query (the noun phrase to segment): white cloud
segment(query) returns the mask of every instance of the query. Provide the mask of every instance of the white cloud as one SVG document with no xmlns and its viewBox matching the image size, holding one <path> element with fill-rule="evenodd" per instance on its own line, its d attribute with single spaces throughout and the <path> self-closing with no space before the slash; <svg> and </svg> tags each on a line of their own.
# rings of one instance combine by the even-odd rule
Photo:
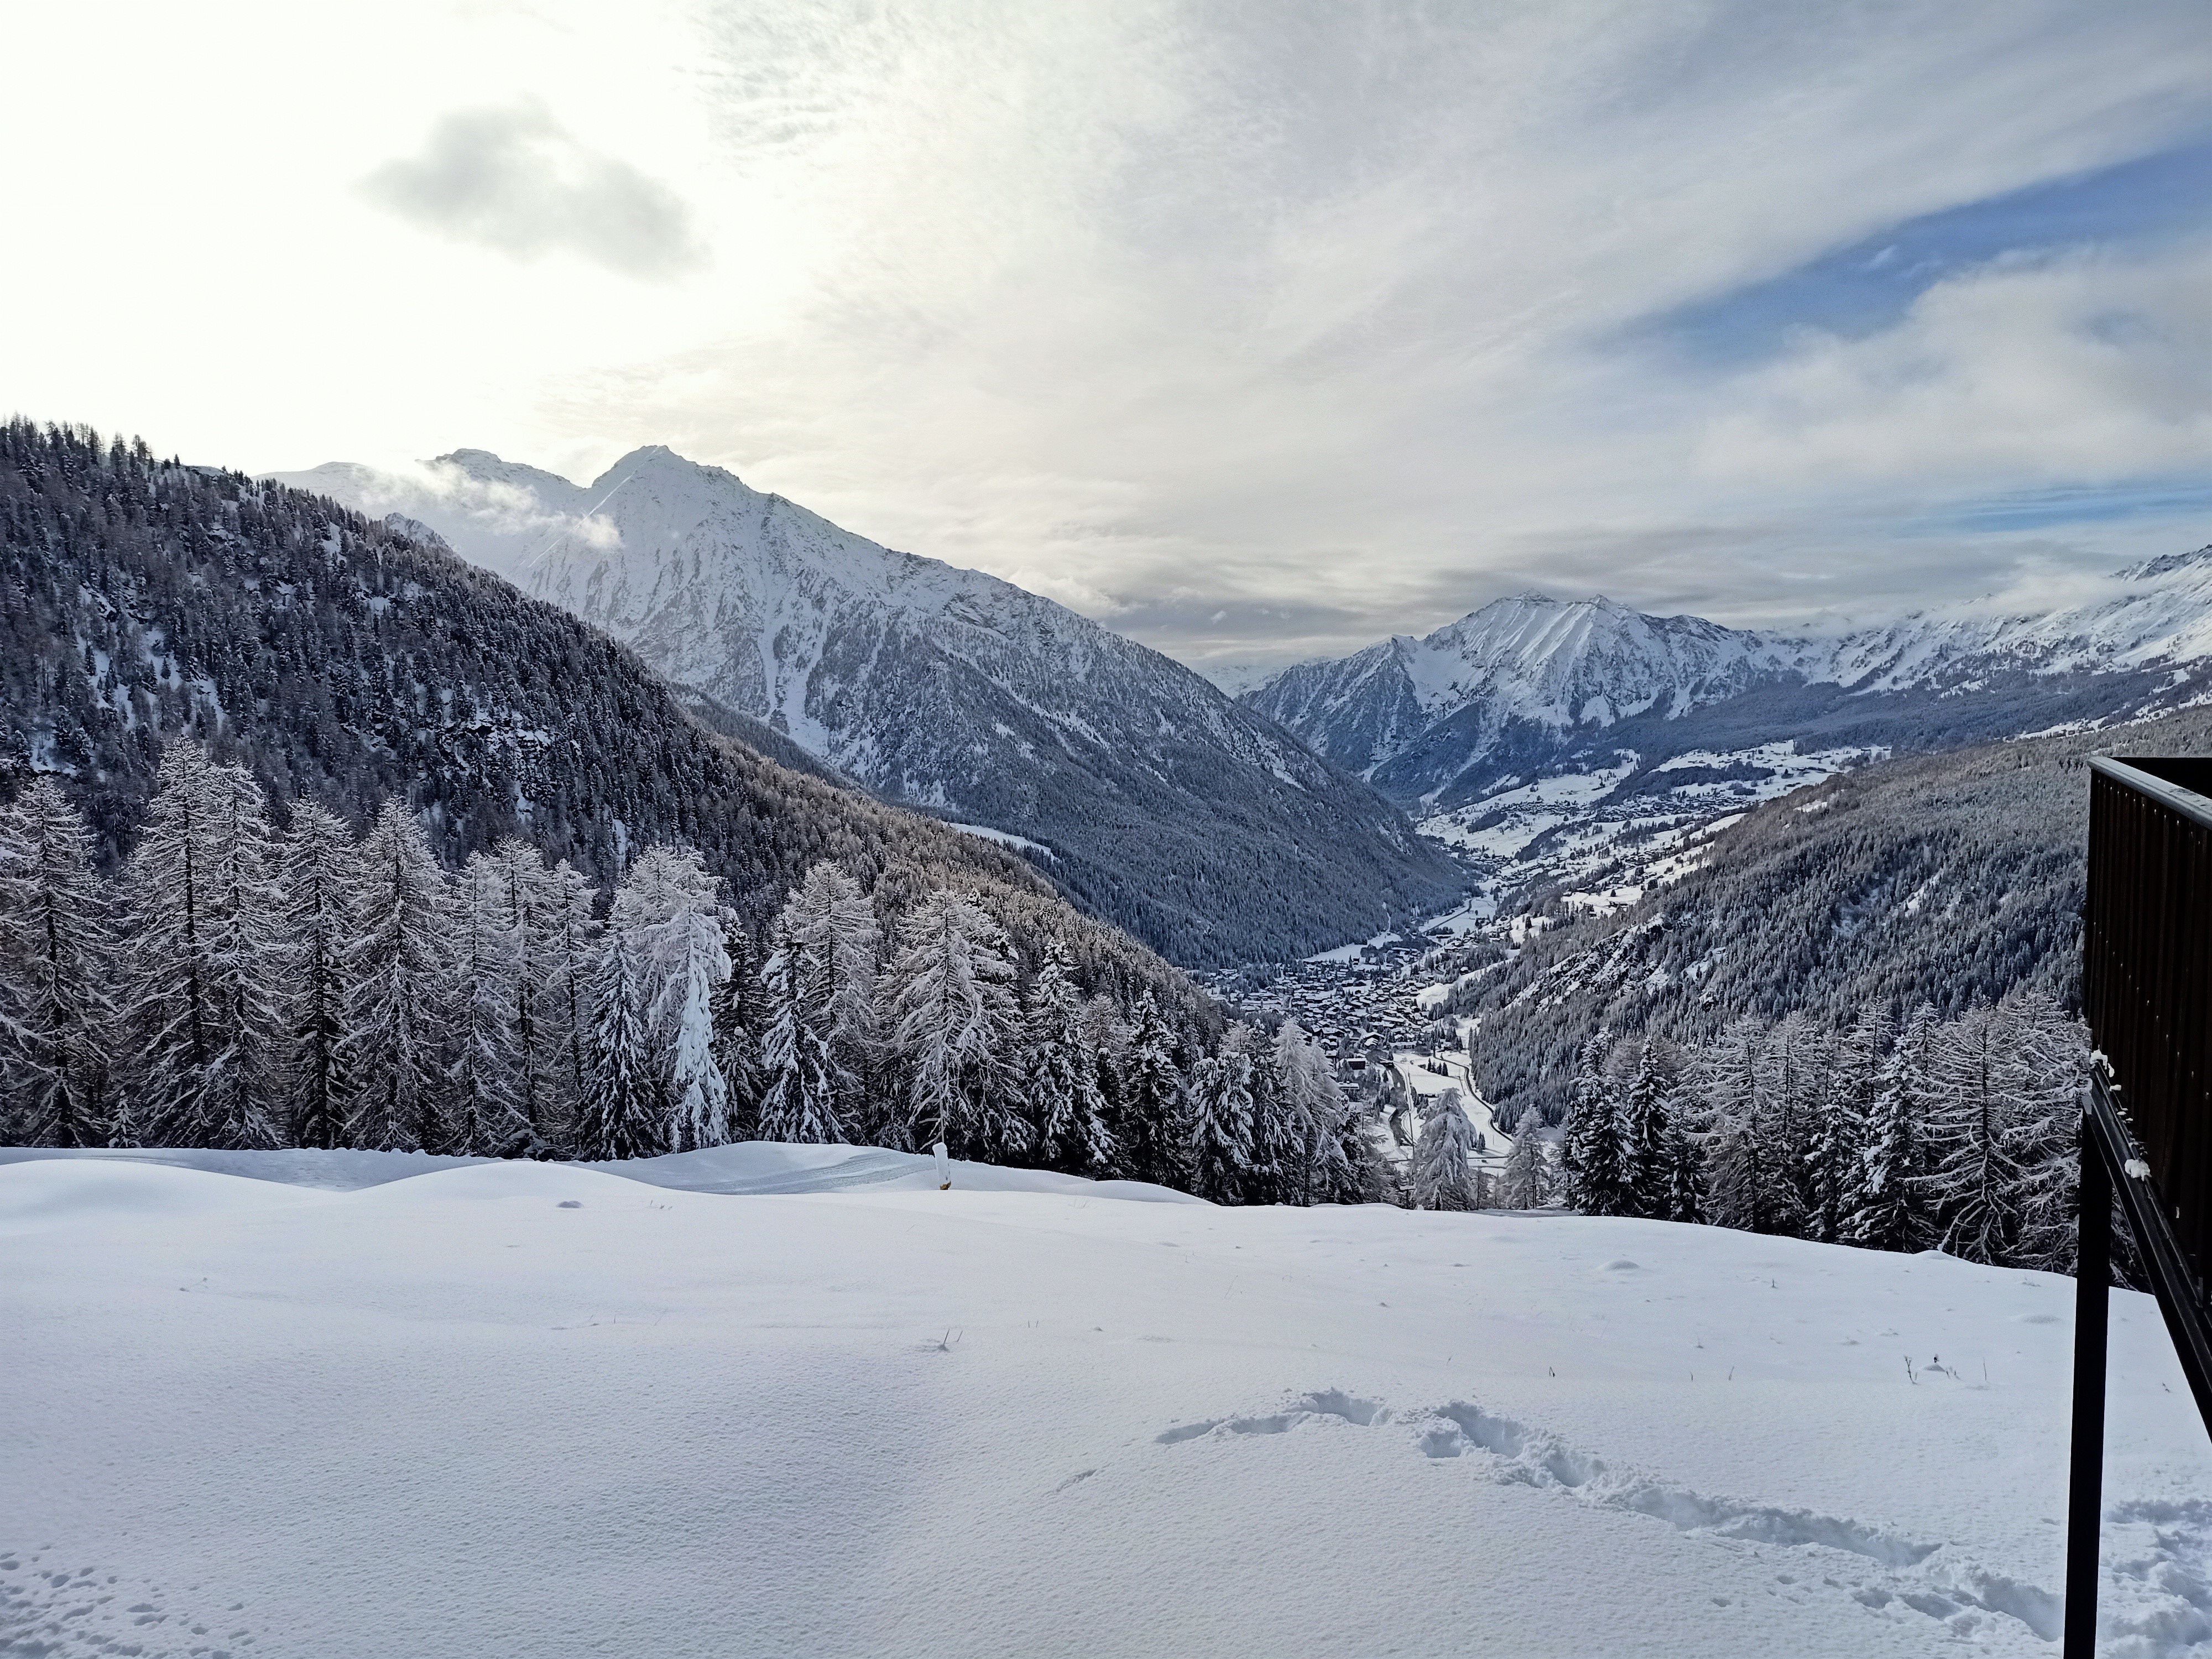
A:
<svg viewBox="0 0 2212 1659">
<path fill-rule="evenodd" d="M 452 112 L 437 121 L 421 155 L 388 161 L 361 182 L 368 200 L 428 230 L 529 259 L 555 250 L 570 251 L 625 275 L 661 278 L 699 268 L 708 257 L 693 235 L 690 208 L 673 191 L 621 159 L 598 154 L 580 144 L 534 100 L 510 106 Z"/>
<path fill-rule="evenodd" d="M 1876 485 L 1988 494 L 2063 481 L 2085 483 L 2212 470 L 2212 244 L 2195 244 L 2137 258 L 2092 252 L 2032 261 L 2007 259 L 1929 289 L 1899 324 L 1864 340 L 1810 337 L 1784 361 L 1729 387 L 1731 408 L 1714 420 L 1699 447 L 1699 461 L 1712 476 L 1781 489 Z"/>
<path fill-rule="evenodd" d="M 1807 341 L 1748 374 L 1697 368 L 1622 341 L 1625 324 L 1776 274 L 1909 217 L 2129 157 L 2212 122 L 2212 47 L 2193 3 L 1891 9 L 1587 0 L 1429 9 L 1128 0 L 1072 8 L 977 0 L 856 8 L 832 0 L 714 7 L 394 3 L 378 11 L 268 7 L 216 31 L 155 7 L 109 22 L 47 8 L 22 48 L 47 65 L 0 112 L 20 154 L 66 127 L 76 165 L 27 173 L 17 218 L 57 230 L 0 277 L 11 311 L 49 324 L 0 362 L 0 404 L 143 431 L 160 446 L 263 468 L 483 447 L 584 477 L 636 443 L 662 441 L 896 545 L 994 569 L 1194 655 L 1301 655 L 1437 622 L 1530 582 L 1754 618 L 1928 597 L 1999 580 L 2024 562 L 2109 564 L 2178 527 L 2142 521 L 2084 537 L 1916 528 L 1906 519 L 1992 492 L 2207 470 L 2188 291 L 2200 254 L 2102 255 L 1965 273 L 1873 339 Z M 520 212 L 477 163 L 556 141 L 510 130 L 422 141 L 455 111 L 531 108 L 564 135 L 556 184 L 612 156 L 690 214 L 648 251 L 713 246 L 714 263 L 642 289 L 571 212 Z M 352 187 L 398 156 L 416 156 L 417 209 L 478 242 L 410 235 Z M 106 211 L 82 177 L 144 178 L 131 214 Z M 562 241 L 602 260 L 510 258 Z"/>
</svg>

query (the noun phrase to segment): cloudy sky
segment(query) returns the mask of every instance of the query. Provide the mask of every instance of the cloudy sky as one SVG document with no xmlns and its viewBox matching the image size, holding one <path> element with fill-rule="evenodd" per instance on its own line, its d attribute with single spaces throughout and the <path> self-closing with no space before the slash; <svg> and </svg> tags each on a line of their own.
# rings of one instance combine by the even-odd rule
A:
<svg viewBox="0 0 2212 1659">
<path fill-rule="evenodd" d="M 17 7 L 10 14 L 9 186 L 0 407 L 143 434 L 160 449 L 260 471 L 489 448 L 586 480 L 635 445 L 664 441 L 895 546 L 996 571 L 1200 664 L 1285 660 L 1428 629 L 1508 592 L 1590 592 L 1741 622 L 1863 617 L 1989 588 L 2055 589 L 2077 574 L 2212 540 L 2212 33 L 2201 0 L 1954 3 L 1188 3 L 830 0 L 694 6 L 380 0 L 378 4 Z"/>
</svg>

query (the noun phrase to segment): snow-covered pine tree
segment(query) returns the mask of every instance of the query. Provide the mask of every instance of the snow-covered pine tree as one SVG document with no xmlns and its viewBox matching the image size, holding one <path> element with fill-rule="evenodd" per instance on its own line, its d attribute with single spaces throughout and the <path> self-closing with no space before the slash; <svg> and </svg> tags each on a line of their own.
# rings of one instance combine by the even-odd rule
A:
<svg viewBox="0 0 2212 1659">
<path fill-rule="evenodd" d="M 1149 988 L 1139 996 L 1121 1072 L 1121 1116 L 1116 1128 L 1127 1173 L 1134 1178 L 1182 1188 L 1188 1178 L 1182 1156 L 1188 1141 L 1187 1090 L 1175 1056 L 1175 1036 Z"/>
<path fill-rule="evenodd" d="M 1022 1086 L 1035 1131 L 1037 1154 L 1045 1167 L 1069 1174 L 1103 1176 L 1113 1167 L 1115 1147 L 1105 1120 L 1106 1104 L 1098 1084 L 1098 1065 L 1083 1037 L 1083 1008 L 1076 993 L 1066 948 L 1057 939 L 1049 939 L 1030 991 Z"/>
<path fill-rule="evenodd" d="M 1337 1132 L 1347 1104 L 1328 1057 L 1292 1018 L 1278 1029 L 1274 1049 L 1275 1070 L 1279 1077 L 1285 1114 L 1293 1139 L 1293 1164 L 1282 1181 L 1284 1201 L 1309 1206 L 1329 1193 L 1344 1190 L 1350 1170 Z"/>
<path fill-rule="evenodd" d="M 1701 1147 L 1686 1129 L 1683 1097 L 1678 1091 L 1667 1137 L 1667 1206 L 1663 1218 L 1679 1223 L 1698 1224 L 1705 1221 L 1705 1170 Z"/>
<path fill-rule="evenodd" d="M 347 1144 L 365 1148 L 414 1151 L 441 1146 L 446 1138 L 439 1058 L 441 1034 L 451 1029 L 451 1012 L 444 1002 L 451 981 L 445 927 L 444 878 L 420 828 L 399 800 L 386 802 L 361 847 L 362 889 L 355 933 L 344 957 L 349 975 L 348 1049 L 354 1069 L 356 1092 L 346 1133 Z"/>
<path fill-rule="evenodd" d="M 639 857 L 613 901 L 608 929 L 624 935 L 639 963 L 653 1034 L 653 1066 L 671 1115 L 661 1137 L 666 1151 L 686 1151 L 723 1144 L 728 1134 L 728 1089 L 715 1053 L 714 1019 L 718 994 L 732 973 L 726 945 L 725 921 L 735 922 L 720 902 L 720 880 L 707 872 L 697 852 L 689 848 L 654 846 Z"/>
<path fill-rule="evenodd" d="M 2080 1182 L 2078 1136 L 2082 1091 L 2087 1087 L 2090 1051 L 2087 1026 L 2066 1015 L 2051 996 L 2022 986 L 2008 994 L 1998 1007 L 2003 1088 L 2012 1103 L 2011 1154 L 2020 1184 L 2012 1206 L 2020 1220 L 2013 1259 L 2014 1265 L 2068 1274 L 2075 1271 Z"/>
<path fill-rule="evenodd" d="M 291 945 L 289 1092 L 289 1125 L 292 1145 L 325 1149 L 342 1146 L 353 1096 L 352 1057 L 346 1042 L 349 969 L 346 956 L 360 902 L 361 873 L 358 848 L 345 822 L 313 801 L 295 801 L 281 866 L 284 927 Z"/>
<path fill-rule="evenodd" d="M 1249 1025 L 1240 1022 L 1231 1026 L 1224 1045 L 1245 1057 L 1249 1066 L 1249 1090 L 1251 1103 L 1251 1150 L 1243 1186 L 1246 1203 L 1278 1203 L 1295 1201 L 1304 1150 L 1301 1121 L 1289 1097 L 1290 1081 L 1274 1046 Z"/>
<path fill-rule="evenodd" d="M 586 1086 L 586 989 L 594 963 L 599 927 L 593 915 L 598 892 L 563 859 L 545 873 L 543 884 L 550 966 L 542 1006 L 550 1011 L 550 1044 L 562 1057 L 549 1071 L 550 1099 L 545 1126 L 549 1134 L 565 1125 L 576 1109 Z"/>
<path fill-rule="evenodd" d="M 714 1022 L 714 1058 L 725 1081 L 728 1103 L 728 1138 L 733 1140 L 757 1137 L 763 1090 L 763 1041 L 769 1019 L 765 992 L 750 940 L 742 927 L 731 928 L 726 941 L 732 968 L 717 1006 Z"/>
<path fill-rule="evenodd" d="M 530 842 L 510 836 L 495 845 L 487 855 L 495 879 L 501 921 L 508 939 L 511 1004 L 507 1012 L 513 1061 L 513 1091 L 517 1108 L 540 1147 L 553 1141 L 562 1115 L 556 1108 L 565 1094 L 562 1074 L 568 1062 L 562 1040 L 562 999 L 554 988 L 564 963 L 564 878 L 547 867 L 543 854 Z"/>
<path fill-rule="evenodd" d="M 610 928 L 597 950 L 586 995 L 589 1024 L 585 1045 L 588 1068 L 585 1091 L 578 1107 L 573 1133 L 574 1155 L 590 1162 L 653 1157 L 665 1150 L 662 1139 L 667 1119 L 659 1079 L 653 1069 L 644 985 L 623 932 Z"/>
<path fill-rule="evenodd" d="M 1702 1085 L 1705 1124 L 1702 1136 L 1707 1171 L 1707 1216 L 1711 1224 L 1758 1233 L 1786 1233 L 1796 1223 L 1795 1191 L 1767 1084 L 1768 1070 L 1765 1052 L 1770 1031 L 1756 1016 L 1745 1016 L 1730 1024 L 1704 1061 Z"/>
<path fill-rule="evenodd" d="M 1760 1054 L 1762 1109 L 1770 1148 L 1778 1161 L 1779 1177 L 1774 1189 L 1778 1214 L 1771 1231 L 1790 1236 L 1803 1236 L 1811 1202 L 1808 1152 L 1820 1111 L 1820 1083 L 1829 1064 L 1823 1031 L 1803 1011 L 1790 1012 L 1771 1029 Z"/>
<path fill-rule="evenodd" d="M 1816 1112 L 1805 1156 L 1808 1199 L 1806 1236 L 1823 1243 L 1842 1242 L 1858 1203 L 1867 1114 L 1885 1041 L 1880 1014 L 1862 1018 L 1850 1030 L 1825 1047 L 1826 1060 L 1811 1091 Z"/>
<path fill-rule="evenodd" d="M 159 770 L 157 791 L 124 880 L 125 1011 L 131 1035 L 129 1078 L 133 1115 L 149 1138 L 161 1145 L 247 1148 L 275 1146 L 280 1139 L 275 1115 L 285 1022 L 279 984 L 282 905 L 271 871 L 275 858 L 260 789 L 241 769 L 213 763 L 196 744 L 179 738 L 167 744 Z"/>
<path fill-rule="evenodd" d="M 957 1157 L 1001 1161 L 1027 1151 L 1030 1130 L 1012 1095 L 1019 1062 L 1018 1023 L 1004 930 L 976 900 L 942 889 L 927 896 L 909 912 L 902 930 L 902 947 L 888 981 L 892 1043 L 908 1083 L 908 1129 L 920 1145 L 943 1141 Z"/>
<path fill-rule="evenodd" d="M 1091 1060 L 1103 1121 L 1114 1149 L 1111 1164 L 1101 1173 L 1127 1176 L 1133 1168 L 1127 1144 L 1116 1125 L 1127 1124 L 1125 1063 L 1133 1029 L 1113 999 L 1102 993 L 1095 994 L 1084 1004 L 1080 1027 L 1082 1046 Z"/>
<path fill-rule="evenodd" d="M 1623 1102 L 1623 1152 L 1627 1201 L 1622 1213 L 1665 1218 L 1672 1209 L 1673 1127 L 1669 1110 L 1676 1089 L 1676 1078 L 1656 1036 L 1647 1032 L 1638 1047 L 1637 1062 Z"/>
<path fill-rule="evenodd" d="M 285 1127 L 281 1120 L 289 1024 L 285 975 L 288 956 L 279 874 L 283 848 L 269 822 L 265 794 L 243 765 L 221 764 L 209 769 L 213 792 L 210 819 L 214 833 L 209 912 L 216 1007 L 225 1045 L 223 1060 L 206 1093 L 198 1144 L 263 1147 L 282 1144 Z"/>
<path fill-rule="evenodd" d="M 670 964 L 654 1012 L 655 1024 L 668 1033 L 670 1116 L 666 1141 L 670 1150 L 680 1152 L 725 1144 L 728 1137 L 730 1094 L 717 1055 L 714 1016 L 720 992 L 732 974 L 720 923 L 713 911 L 695 908 L 679 910 L 661 929 L 657 950 Z"/>
<path fill-rule="evenodd" d="M 80 816 L 52 777 L 34 779 L 0 815 L 0 1085 L 7 1106 L 0 1113 L 0 1133 L 27 1146 L 79 1147 L 106 1144 L 107 1047 L 112 1020 L 108 892 L 93 871 L 91 841 Z"/>
<path fill-rule="evenodd" d="M 850 1126 L 869 1115 L 866 1088 L 877 1060 L 878 1024 L 877 975 L 882 933 L 871 901 L 855 879 L 836 864 L 824 860 L 815 863 L 787 902 L 786 915 L 793 945 L 807 959 L 806 981 L 820 1005 L 817 1020 L 829 1043 L 840 1118 Z"/>
<path fill-rule="evenodd" d="M 1527 1210 L 1542 1207 L 1551 1200 L 1551 1186 L 1548 1162 L 1533 1113 L 1528 1113 L 1518 1124 L 1500 1175 L 1496 1202 L 1504 1209 Z"/>
<path fill-rule="evenodd" d="M 458 880 L 443 890 L 449 983 L 443 1000 L 453 1022 L 446 1035 L 445 1133 L 441 1151 L 465 1155 L 515 1158 L 538 1155 L 544 1147 L 522 1109 L 516 1085 L 518 1065 L 514 1012 L 518 999 L 519 942 L 510 920 L 507 872 L 486 853 L 471 854 Z"/>
<path fill-rule="evenodd" d="M 1927 1168 L 1926 1123 L 1932 1090 L 1936 1020 L 1935 1010 L 1924 1002 L 1917 1008 L 1877 1072 L 1860 1155 L 1856 1206 L 1844 1230 L 1844 1241 L 1868 1249 L 1909 1252 L 1925 1249 L 1934 1237 L 1934 1221 L 1924 1189 Z"/>
<path fill-rule="evenodd" d="M 848 1138 L 842 1121 L 823 996 L 809 981 L 812 959 L 794 944 L 788 904 L 772 925 L 769 956 L 762 969 L 768 1021 L 763 1044 L 762 1067 L 763 1085 L 757 1134 L 763 1140 L 806 1144 L 844 1143 Z"/>
<path fill-rule="evenodd" d="M 2014 1154 L 2018 1103 L 2010 1091 L 2015 1078 L 2005 1063 L 2004 1045 L 2011 1034 L 1997 1011 L 1984 1005 L 1937 1029 L 1929 1137 L 1934 1164 L 1926 1184 L 1938 1212 L 1942 1249 L 1967 1261 L 1999 1265 L 2009 1261 L 2019 1238 L 2022 1173 Z"/>
<path fill-rule="evenodd" d="M 1336 1121 L 1336 1155 L 1322 1168 L 1324 1179 L 1316 1195 L 1318 1201 L 1352 1204 L 1387 1201 L 1392 1195 L 1395 1171 L 1385 1156 L 1379 1139 L 1382 1132 L 1374 1109 L 1347 1100 Z"/>
<path fill-rule="evenodd" d="M 1194 1069 L 1188 1094 L 1187 1163 L 1193 1192 L 1218 1203 L 1242 1203 L 1251 1159 L 1252 1106 L 1248 1057 L 1226 1047 L 1222 1053 L 1201 1057 Z"/>
<path fill-rule="evenodd" d="M 1476 1133 L 1459 1090 L 1449 1086 L 1428 1098 L 1422 1126 L 1411 1163 L 1410 1177 L 1413 1207 L 1433 1210 L 1466 1211 L 1476 1207 L 1476 1195 L 1469 1160 L 1475 1149 Z"/>
<path fill-rule="evenodd" d="M 1568 1206 L 1585 1215 L 1612 1216 L 1634 1212 L 1626 1146 L 1614 1082 L 1605 1070 L 1609 1036 L 1601 1030 L 1585 1042 L 1577 1057 L 1574 1100 L 1566 1121 L 1563 1146 Z"/>
</svg>

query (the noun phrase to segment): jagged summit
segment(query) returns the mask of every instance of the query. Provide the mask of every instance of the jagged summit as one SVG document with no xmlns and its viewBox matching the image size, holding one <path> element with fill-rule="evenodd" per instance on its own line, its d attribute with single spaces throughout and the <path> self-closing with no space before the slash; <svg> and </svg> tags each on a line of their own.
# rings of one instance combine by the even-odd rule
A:
<svg viewBox="0 0 2212 1659">
<path fill-rule="evenodd" d="M 1000 578 L 884 547 L 732 474 L 653 444 L 623 455 L 586 486 L 477 450 L 454 450 L 410 481 L 340 464 L 283 478 L 380 514 L 396 510 L 431 526 L 464 555 L 621 639 L 665 678 L 771 726 L 811 754 L 889 798 L 1041 845 L 1040 866 L 1083 902 L 1181 962 L 1200 963 L 1291 957 L 1371 933 L 1460 891 L 1462 872 L 1377 794 L 1182 665 Z"/>
<path fill-rule="evenodd" d="M 2212 570 L 2212 544 L 2191 551 L 2162 556 L 2119 570 L 2114 574 L 2120 580 L 2137 582 L 2148 580 L 2179 571 L 2201 568 Z"/>
<path fill-rule="evenodd" d="M 1286 668 L 1242 695 L 1244 701 L 1402 802 L 1476 799 L 1494 779 L 1568 763 L 1584 751 L 1607 768 L 1624 744 L 1647 767 L 1680 752 L 1820 737 L 1819 746 L 1910 746 L 1981 738 L 2172 705 L 2197 664 L 2212 662 L 2212 547 L 2156 558 L 2114 573 L 2077 605 L 2026 613 L 1993 597 L 1836 635 L 1731 629 L 1694 616 L 1656 617 L 1601 597 L 1565 601 L 1532 592 L 1500 599 L 1419 639 L 1401 635 L 1349 656 Z M 1605 736 L 1633 721 L 1626 738 Z"/>
</svg>

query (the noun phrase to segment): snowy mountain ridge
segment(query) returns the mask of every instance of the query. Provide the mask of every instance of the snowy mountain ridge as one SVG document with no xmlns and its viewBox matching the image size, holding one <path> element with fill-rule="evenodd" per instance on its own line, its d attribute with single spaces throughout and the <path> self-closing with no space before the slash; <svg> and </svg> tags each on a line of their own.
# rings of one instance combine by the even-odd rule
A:
<svg viewBox="0 0 2212 1659">
<path fill-rule="evenodd" d="M 881 795 L 1037 843 L 1042 868 L 1089 906 L 1182 961 L 1293 955 L 1365 933 L 1454 891 L 1457 868 L 1386 802 L 1182 665 L 999 578 L 886 548 L 728 473 L 654 445 L 631 452 L 586 486 L 478 450 L 456 450 L 406 477 L 337 463 L 281 478 L 381 517 L 395 512 L 428 526 L 465 556 L 612 635 L 666 679 L 761 721 Z"/>
<path fill-rule="evenodd" d="M 1950 690 L 1992 672 L 2106 672 L 2212 658 L 2212 546 L 2143 562 L 2106 578 L 2106 593 L 2075 605 L 2042 612 L 1994 611 L 1989 599 L 1911 614 L 1895 622 L 1828 636 L 1802 631 L 1736 629 L 1692 616 L 1655 617 L 1600 596 L 1564 601 L 1534 592 L 1498 599 L 1425 636 L 1397 635 L 1346 657 L 1296 665 L 1258 683 L 1244 696 L 1329 754 L 1370 774 L 1419 732 L 1477 706 L 1498 720 L 1524 719 L 1562 731 L 1653 712 L 1672 718 L 1771 682 L 1791 678 L 1856 690 Z"/>
</svg>

